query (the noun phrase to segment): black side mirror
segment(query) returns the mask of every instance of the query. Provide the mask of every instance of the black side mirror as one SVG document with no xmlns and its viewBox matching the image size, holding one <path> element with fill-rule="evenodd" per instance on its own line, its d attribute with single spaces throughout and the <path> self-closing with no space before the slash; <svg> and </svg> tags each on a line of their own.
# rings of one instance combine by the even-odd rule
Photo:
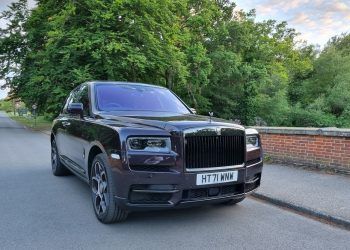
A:
<svg viewBox="0 0 350 250">
<path fill-rule="evenodd" d="M 78 115 L 81 117 L 83 117 L 83 104 L 81 103 L 72 103 L 68 105 L 67 111 L 69 114 L 73 114 Z"/>
</svg>

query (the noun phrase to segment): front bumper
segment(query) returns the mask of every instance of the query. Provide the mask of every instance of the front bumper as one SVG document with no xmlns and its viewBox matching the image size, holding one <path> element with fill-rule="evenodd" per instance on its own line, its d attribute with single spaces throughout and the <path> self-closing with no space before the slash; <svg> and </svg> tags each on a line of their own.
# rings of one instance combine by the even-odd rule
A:
<svg viewBox="0 0 350 250">
<path fill-rule="evenodd" d="M 123 208 L 130 211 L 141 210 L 147 210 L 176 208 L 201 205 L 221 202 L 235 198 L 241 198 L 257 189 L 260 185 L 261 175 L 263 165 L 262 161 L 243 168 L 237 169 L 238 173 L 238 178 L 236 182 L 210 185 L 196 186 L 196 175 L 199 173 L 183 172 L 157 172 L 135 171 L 126 171 L 115 173 L 114 177 L 117 184 L 115 199 L 118 205 Z M 217 172 L 215 171 L 205 171 L 206 173 Z"/>
</svg>

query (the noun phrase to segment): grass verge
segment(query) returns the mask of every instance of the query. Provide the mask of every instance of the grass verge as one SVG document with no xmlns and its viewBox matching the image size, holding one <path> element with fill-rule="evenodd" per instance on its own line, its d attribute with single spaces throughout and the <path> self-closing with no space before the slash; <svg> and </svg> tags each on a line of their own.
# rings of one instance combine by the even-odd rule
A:
<svg viewBox="0 0 350 250">
<path fill-rule="evenodd" d="M 49 120 L 43 116 L 37 116 L 35 121 L 34 117 L 30 116 L 23 116 L 13 115 L 14 114 L 10 115 L 11 119 L 12 119 L 25 126 L 32 129 L 33 130 L 39 131 L 50 130 L 51 128 L 52 122 L 53 121 Z"/>
</svg>

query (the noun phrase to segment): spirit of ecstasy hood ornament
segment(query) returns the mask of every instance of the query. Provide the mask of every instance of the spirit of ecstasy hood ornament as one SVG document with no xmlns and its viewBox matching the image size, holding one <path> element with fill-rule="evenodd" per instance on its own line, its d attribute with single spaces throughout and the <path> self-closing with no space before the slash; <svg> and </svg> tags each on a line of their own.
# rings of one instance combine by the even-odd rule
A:
<svg viewBox="0 0 350 250">
<path fill-rule="evenodd" d="M 213 112 L 209 112 L 210 120 L 210 124 L 212 122 L 212 118 L 214 113 Z"/>
</svg>

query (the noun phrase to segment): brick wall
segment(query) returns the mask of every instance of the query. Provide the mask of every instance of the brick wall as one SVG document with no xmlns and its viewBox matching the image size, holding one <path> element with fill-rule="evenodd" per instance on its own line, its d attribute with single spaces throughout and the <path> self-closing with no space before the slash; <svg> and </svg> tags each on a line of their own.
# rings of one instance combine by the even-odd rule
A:
<svg viewBox="0 0 350 250">
<path fill-rule="evenodd" d="M 350 169 L 350 129 L 327 129 L 305 128 L 282 128 L 260 127 L 255 127 L 260 133 L 265 154 L 274 161 L 296 164 L 309 165 L 317 167 L 334 168 L 341 168 Z"/>
</svg>

